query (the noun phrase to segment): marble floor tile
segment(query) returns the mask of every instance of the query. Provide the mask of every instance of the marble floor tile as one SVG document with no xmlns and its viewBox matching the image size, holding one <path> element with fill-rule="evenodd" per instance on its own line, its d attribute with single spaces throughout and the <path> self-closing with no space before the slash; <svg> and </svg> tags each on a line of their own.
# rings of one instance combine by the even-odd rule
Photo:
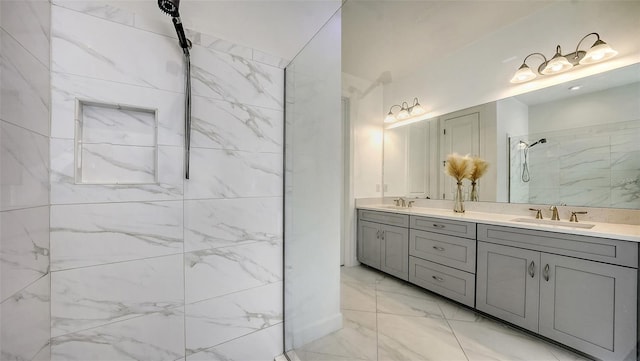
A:
<svg viewBox="0 0 640 361">
<path fill-rule="evenodd" d="M 518 330 L 499 322 L 487 318 L 481 314 L 436 294 L 364 266 L 341 268 L 343 328 L 295 350 L 300 361 L 347 361 L 370 360 L 383 361 L 404 360 L 411 361 L 434 360 L 521 360 L 538 361 L 542 360 L 561 361 L 586 360 L 581 355 Z M 374 306 L 373 312 L 354 311 L 347 307 L 369 309 Z M 375 297 L 370 297 L 373 288 Z"/>
<path fill-rule="evenodd" d="M 377 360 L 376 343 L 376 313 L 356 311 L 343 310 L 343 328 L 327 336 L 306 345 L 299 350 L 303 352 L 311 353 L 311 358 L 315 360 L 345 359 L 356 360 Z M 302 360 L 307 361 L 304 357 L 298 354 Z"/>
<path fill-rule="evenodd" d="M 370 284 L 348 283 L 345 282 L 341 284 L 341 309 L 346 310 L 350 310 L 374 312 L 376 311 L 376 293 L 375 286 Z"/>
<path fill-rule="evenodd" d="M 448 321 L 454 331 L 461 345 L 470 361 L 479 360 L 541 360 L 557 361 L 555 355 L 550 351 L 547 343 L 534 337 L 505 325 L 489 319 L 485 318 L 478 322 Z"/>
</svg>

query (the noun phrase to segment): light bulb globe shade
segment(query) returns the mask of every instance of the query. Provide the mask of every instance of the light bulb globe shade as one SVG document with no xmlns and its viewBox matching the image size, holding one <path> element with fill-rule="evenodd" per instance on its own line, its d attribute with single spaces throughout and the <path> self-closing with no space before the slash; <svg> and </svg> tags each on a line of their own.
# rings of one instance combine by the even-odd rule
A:
<svg viewBox="0 0 640 361">
<path fill-rule="evenodd" d="M 578 62 L 583 65 L 587 64 L 591 64 L 606 60 L 612 58 L 619 53 L 613 49 L 606 43 L 601 40 L 597 40 L 591 48 L 587 52 L 583 58 Z"/>
<path fill-rule="evenodd" d="M 398 113 L 397 118 L 397 119 L 402 120 L 409 118 L 410 116 L 409 112 L 407 108 L 402 108 L 400 112 Z"/>
<path fill-rule="evenodd" d="M 418 103 L 414 105 L 411 110 L 410 113 L 411 116 L 415 116 L 423 114 L 426 112 L 424 108 Z"/>
<path fill-rule="evenodd" d="M 514 75 L 510 82 L 513 83 L 521 83 L 529 81 L 535 78 L 536 78 L 536 74 L 525 64 L 523 63 L 522 65 L 517 71 Z"/>
<path fill-rule="evenodd" d="M 541 72 L 542 74 L 547 75 L 560 73 L 569 70 L 574 66 L 564 57 L 558 53 L 550 60 L 549 60 Z"/>
<path fill-rule="evenodd" d="M 396 117 L 394 116 L 392 112 L 389 112 L 385 118 L 384 121 L 384 123 L 392 123 L 397 121 Z"/>
</svg>

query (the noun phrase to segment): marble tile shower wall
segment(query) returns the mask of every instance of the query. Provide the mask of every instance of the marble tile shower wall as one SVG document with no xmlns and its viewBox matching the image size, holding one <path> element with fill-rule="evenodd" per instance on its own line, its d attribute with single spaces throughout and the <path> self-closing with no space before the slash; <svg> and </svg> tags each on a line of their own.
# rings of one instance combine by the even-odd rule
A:
<svg viewBox="0 0 640 361">
<path fill-rule="evenodd" d="M 144 359 L 151 360 L 268 359 L 282 352 L 282 177 L 283 79 L 282 60 L 192 31 L 193 124 L 190 180 L 183 180 L 183 137 L 184 71 L 182 56 L 169 19 L 158 11 L 144 17 L 110 7 L 73 1 L 54 0 L 52 10 L 51 248 L 51 360 L 107 360 Z M 76 184 L 74 177 L 74 111 L 76 98 L 107 103 L 118 103 L 157 110 L 157 184 Z"/>
<path fill-rule="evenodd" d="M 47 1 L 0 1 L 0 176 L 0 360 L 49 360 L 50 316 L 49 225 L 49 186 L 50 84 L 49 79 L 50 55 L 50 12 L 51 4 Z"/>
<path fill-rule="evenodd" d="M 640 120 L 619 123 L 609 126 L 593 127 L 589 129 L 577 129 L 545 135 L 547 142 L 529 150 L 530 183 L 523 183 L 520 179 L 522 168 L 522 151 L 518 149 L 517 140 L 511 142 L 512 157 L 511 162 L 511 200 L 540 204 L 550 204 L 561 203 L 591 206 L 636 209 L 640 208 L 640 140 Z"/>
</svg>

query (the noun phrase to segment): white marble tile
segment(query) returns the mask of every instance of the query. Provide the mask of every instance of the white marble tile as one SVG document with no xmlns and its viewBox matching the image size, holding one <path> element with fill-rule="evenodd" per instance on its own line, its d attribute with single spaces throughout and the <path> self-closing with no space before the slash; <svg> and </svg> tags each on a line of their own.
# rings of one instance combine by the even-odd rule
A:
<svg viewBox="0 0 640 361">
<path fill-rule="evenodd" d="M 282 281 L 264 286 L 192 304 L 186 304 L 186 341 L 187 355 L 202 351 L 247 334 L 276 325 L 282 322 Z"/>
<path fill-rule="evenodd" d="M 118 8 L 109 4 L 93 1 L 71 0 L 51 0 L 52 4 L 62 7 L 107 20 L 118 23 L 130 26 L 134 26 L 134 15 L 132 12 Z"/>
<path fill-rule="evenodd" d="M 234 103 L 242 103 L 279 110 L 283 110 L 284 84 L 284 74 L 283 70 L 237 56 L 223 53 L 195 45 L 191 56 L 192 68 L 192 89 L 194 94 L 228 101 Z"/>
<path fill-rule="evenodd" d="M 200 44 L 205 48 L 215 50 L 232 55 L 238 56 L 247 59 L 252 59 L 253 54 L 253 50 L 250 48 L 230 42 L 226 40 L 222 39 L 206 34 L 202 34 L 200 40 Z"/>
<path fill-rule="evenodd" d="M 81 129 L 79 131 L 83 143 L 104 143 L 122 145 L 155 146 L 157 142 L 156 137 L 156 124 L 155 111 L 140 109 L 119 108 L 88 103 L 83 105 L 79 120 Z"/>
<path fill-rule="evenodd" d="M 139 317 L 53 338 L 52 341 L 51 360 L 68 361 L 74 360 L 83 361 L 144 360 L 171 361 L 184 357 L 184 318 L 183 307 L 179 307 Z"/>
<path fill-rule="evenodd" d="M 181 49 L 172 38 L 144 31 L 57 6 L 52 7 L 52 67 L 53 71 L 142 86 L 179 92 L 184 92 L 184 67 Z"/>
<path fill-rule="evenodd" d="M 560 188 L 560 202 L 568 205 L 593 206 L 609 205 L 611 202 L 611 191 L 610 187 L 598 187 L 584 188 L 573 187 L 569 188 Z"/>
<path fill-rule="evenodd" d="M 51 139 L 51 204 L 88 203 L 128 201 L 143 201 L 176 200 L 182 198 L 183 190 L 183 168 L 184 150 L 180 147 L 158 146 L 158 184 L 108 185 L 76 184 L 75 180 L 74 157 L 74 140 L 52 139 Z"/>
<path fill-rule="evenodd" d="M 282 241 L 260 242 L 235 246 L 185 253 L 185 303 L 191 303 L 276 282 L 282 281 Z"/>
<path fill-rule="evenodd" d="M 273 243 L 282 240 L 282 197 L 277 197 L 264 198 L 207 199 L 199 200 L 185 200 L 184 204 L 185 210 L 185 252 L 208 249 L 259 241 Z"/>
<path fill-rule="evenodd" d="M 446 320 L 433 318 L 391 315 L 387 314 L 378 314 L 378 359 L 389 360 L 467 360 Z"/>
<path fill-rule="evenodd" d="M 138 29 L 151 32 L 172 38 L 172 41 L 175 46 L 179 48 L 176 32 L 170 17 L 166 15 L 162 16 L 157 16 L 156 10 L 160 9 L 154 9 L 154 14 L 144 13 L 145 14 L 135 13 L 134 16 L 134 26 Z M 191 40 L 191 35 L 186 36 Z M 186 27 L 184 31 L 188 31 Z M 187 20 L 185 17 L 183 21 Z"/>
<path fill-rule="evenodd" d="M 3 301 L 0 305 L 0 313 L 2 322 L 0 322 L 0 339 L 1 349 L 0 360 L 31 360 L 47 346 L 50 336 L 50 277 L 48 273 L 24 289 Z"/>
<path fill-rule="evenodd" d="M 51 6 L 48 1 L 34 0 L 4 0 L 0 2 L 0 22 L 3 29 L 9 33 L 42 64 L 48 67 L 50 56 L 50 20 Z"/>
<path fill-rule="evenodd" d="M 19 210 L 0 212 L 0 235 L 2 242 L 0 249 L 0 301 L 4 300 L 46 274 L 49 270 L 49 207 L 42 207 Z"/>
<path fill-rule="evenodd" d="M 74 139 L 75 133 L 75 117 L 76 99 L 87 100 L 110 104 L 119 104 L 139 107 L 149 109 L 157 109 L 157 142 L 161 145 L 169 145 L 184 146 L 184 96 L 178 93 L 162 90 L 110 81 L 84 77 L 54 72 L 51 75 L 52 98 L 51 121 L 51 136 L 55 138 Z M 115 130 L 122 132 L 122 126 Z"/>
<path fill-rule="evenodd" d="M 51 296 L 52 336 L 54 337 L 140 316 L 165 311 L 182 305 L 184 288 L 183 283 L 183 255 L 169 256 L 53 272 Z"/>
<path fill-rule="evenodd" d="M 611 152 L 611 170 L 617 171 L 622 170 L 636 170 L 636 171 L 640 169 L 640 150 L 632 150 L 624 152 Z M 640 139 L 640 137 L 637 138 Z"/>
<path fill-rule="evenodd" d="M 152 184 L 156 182 L 156 147 L 104 144 L 82 144 L 81 148 L 77 152 L 80 164 L 79 173 L 76 178 L 76 183 L 89 184 L 106 184 L 115 185 Z"/>
<path fill-rule="evenodd" d="M 50 100 L 49 69 L 29 53 L 10 36 L 4 31 L 0 29 L 0 42 L 2 49 L 0 53 L 0 119 L 17 125 L 45 136 L 49 136 L 49 108 Z"/>
<path fill-rule="evenodd" d="M 48 342 L 38 353 L 31 361 L 51 361 L 51 349 L 50 342 Z"/>
<path fill-rule="evenodd" d="M 282 155 L 271 153 L 257 153 L 197 148 L 192 148 L 191 153 L 191 170 L 190 178 L 185 184 L 185 199 L 254 197 L 270 197 L 282 195 Z"/>
<path fill-rule="evenodd" d="M 52 271 L 88 266 L 182 253 L 183 249 L 183 209 L 181 201 L 171 201 L 167 202 L 150 202 L 146 203 L 136 202 L 68 205 L 51 206 L 51 242 L 52 246 L 51 267 Z"/>
<path fill-rule="evenodd" d="M 313 353 L 311 359 L 326 360 L 339 360 L 343 359 L 356 360 L 377 360 L 377 352 L 376 347 L 377 339 L 376 334 L 377 330 L 376 319 L 376 313 L 372 312 L 366 312 L 345 310 L 343 313 L 343 327 L 339 330 L 301 347 L 295 350 L 301 355 L 302 360 L 308 360 L 304 356 L 308 353 Z"/>
<path fill-rule="evenodd" d="M 254 49 L 253 52 L 253 60 L 261 63 L 273 66 L 278 68 L 283 69 L 289 64 L 290 60 L 288 60 Z"/>
<path fill-rule="evenodd" d="M 276 356 L 283 354 L 283 346 L 283 328 L 281 323 L 222 344 L 218 346 L 187 356 L 186 361 L 245 361 L 274 360 Z"/>
<path fill-rule="evenodd" d="M 341 310 L 352 310 L 359 311 L 376 312 L 376 291 L 374 285 L 357 283 L 341 282 Z"/>
<path fill-rule="evenodd" d="M 235 103 L 197 96 L 193 98 L 192 113 L 192 128 L 191 143 L 192 147 L 196 147 L 263 152 L 282 153 L 282 145 L 284 116 L 281 111 Z"/>
<path fill-rule="evenodd" d="M 485 318 L 478 322 L 449 321 L 452 329 L 470 361 L 479 360 L 541 360 L 558 361 L 546 346 L 544 342 L 522 332 L 513 329 L 507 326 Z"/>
<path fill-rule="evenodd" d="M 478 313 L 477 313 L 452 301 L 447 300 L 447 299 L 443 297 L 437 302 L 444 316 L 448 320 L 455 320 L 471 322 L 475 322 L 485 318 Z"/>
<path fill-rule="evenodd" d="M 640 209 L 640 169 L 636 169 L 634 170 L 611 171 L 612 182 L 611 183 L 611 207 L 622 208 Z"/>
<path fill-rule="evenodd" d="M 560 146 L 560 165 L 561 169 L 570 170 L 607 169 L 610 165 L 610 142 L 609 137 L 589 137 L 567 141 Z"/>
<path fill-rule="evenodd" d="M 379 271 L 364 266 L 346 267 L 346 266 L 341 268 L 341 282 L 346 283 L 356 283 L 375 284 L 379 281 L 385 278 L 385 274 Z"/>
<path fill-rule="evenodd" d="M 443 318 L 442 313 L 435 298 L 429 294 L 425 293 L 421 295 L 412 294 L 408 294 L 401 292 L 393 292 L 377 291 L 377 312 L 396 315 Z"/>
<path fill-rule="evenodd" d="M 49 203 L 49 143 L 48 138 L 0 120 L 0 164 L 2 168 L 0 175 L 0 211 L 45 205 Z"/>
<path fill-rule="evenodd" d="M 560 170 L 559 176 L 559 186 L 563 188 L 589 188 L 610 187 L 611 183 L 611 174 L 609 169 L 593 169 L 589 170 Z"/>
</svg>

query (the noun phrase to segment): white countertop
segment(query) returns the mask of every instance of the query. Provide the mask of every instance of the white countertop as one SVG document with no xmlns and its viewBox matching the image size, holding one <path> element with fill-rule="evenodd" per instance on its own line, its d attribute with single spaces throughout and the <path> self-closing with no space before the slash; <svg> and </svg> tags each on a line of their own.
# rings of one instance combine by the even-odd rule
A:
<svg viewBox="0 0 640 361">
<path fill-rule="evenodd" d="M 549 224 L 542 224 L 519 222 L 513 220 L 515 219 L 530 218 L 511 214 L 491 213 L 472 211 L 467 211 L 464 213 L 456 213 L 451 210 L 437 208 L 415 207 L 408 208 L 389 205 L 377 204 L 379 205 L 361 205 L 356 208 L 360 209 L 364 209 L 411 215 L 430 216 L 447 219 L 513 227 L 539 230 L 598 237 L 615 239 L 636 242 L 640 242 L 640 225 L 619 224 L 609 223 L 602 223 L 590 221 L 578 222 L 582 224 L 592 224 L 595 226 L 591 229 L 574 227 L 566 220 L 558 222 L 564 226 Z M 534 221 L 535 217 L 529 217 Z"/>
</svg>

